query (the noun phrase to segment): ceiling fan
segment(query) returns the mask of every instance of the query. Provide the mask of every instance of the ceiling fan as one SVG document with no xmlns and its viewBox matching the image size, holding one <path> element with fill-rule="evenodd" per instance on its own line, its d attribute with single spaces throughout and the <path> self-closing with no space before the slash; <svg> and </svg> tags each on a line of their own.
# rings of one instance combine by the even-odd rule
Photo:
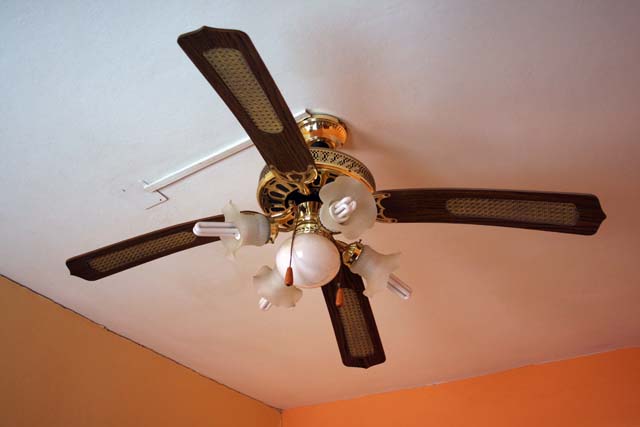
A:
<svg viewBox="0 0 640 427">
<path fill-rule="evenodd" d="M 330 115 L 313 114 L 297 123 L 249 37 L 241 31 L 203 27 L 178 37 L 178 44 L 217 92 L 245 129 L 266 163 L 259 177 L 257 196 L 263 213 L 240 211 L 231 203 L 223 209 L 223 214 L 195 220 L 142 235 L 71 258 L 65 262 L 71 274 L 87 280 L 96 280 L 176 252 L 220 240 L 231 254 L 244 245 L 260 246 L 274 241 L 279 232 L 292 232 L 292 236 L 278 250 L 275 269 L 264 266 L 253 279 L 263 310 L 273 306 L 293 306 L 302 295 L 301 289 L 322 287 L 343 363 L 347 366 L 367 368 L 385 361 L 385 356 L 368 298 L 380 289 L 387 288 L 406 299 L 412 290 L 391 273 L 398 267 L 398 254 L 382 255 L 356 239 L 375 223 L 456 223 L 501 226 L 587 235 L 595 234 L 605 217 L 596 196 L 586 194 L 466 189 L 413 189 L 377 190 L 373 175 L 359 160 L 338 150 L 347 140 L 347 129 L 340 120 Z M 337 240 L 338 233 L 349 241 Z"/>
</svg>

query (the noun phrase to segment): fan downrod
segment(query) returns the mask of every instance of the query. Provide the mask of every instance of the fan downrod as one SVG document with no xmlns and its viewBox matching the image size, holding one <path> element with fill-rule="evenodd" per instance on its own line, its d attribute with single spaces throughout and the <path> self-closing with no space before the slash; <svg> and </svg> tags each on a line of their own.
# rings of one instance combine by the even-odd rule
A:
<svg viewBox="0 0 640 427">
<path fill-rule="evenodd" d="M 297 122 L 299 128 L 305 140 L 309 147 L 320 148 L 338 149 L 343 147 L 347 140 L 348 136 L 348 132 L 345 125 L 337 117 L 326 114 L 311 114 L 311 115 Z"/>
</svg>

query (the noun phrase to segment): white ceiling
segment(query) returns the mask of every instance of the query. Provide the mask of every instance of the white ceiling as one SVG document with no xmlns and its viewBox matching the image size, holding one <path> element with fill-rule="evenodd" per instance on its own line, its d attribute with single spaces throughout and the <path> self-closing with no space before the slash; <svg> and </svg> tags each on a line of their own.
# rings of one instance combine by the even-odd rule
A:
<svg viewBox="0 0 640 427">
<path fill-rule="evenodd" d="M 3 1 L 0 5 L 0 172 L 0 272 L 111 329 L 238 390 L 277 407 L 290 407 L 451 380 L 538 362 L 640 344 L 640 220 L 640 38 L 640 4 L 636 1 L 418 1 L 252 2 L 180 0 L 151 5 L 148 1 L 96 2 Z M 364 161 L 375 174 L 379 189 L 411 187 L 472 187 L 584 192 L 597 194 L 608 217 L 596 236 L 590 237 L 465 225 L 378 225 L 366 235 L 367 242 L 382 252 L 404 252 L 399 275 L 414 288 L 414 297 L 407 303 L 388 293 L 372 301 L 388 362 L 367 370 L 343 368 L 320 290 L 308 291 L 295 309 L 260 312 L 249 280 L 262 264 L 272 265 L 275 248 L 246 248 L 232 264 L 215 244 L 180 253 L 91 284 L 69 275 L 63 261 L 68 257 L 157 228 L 216 213 L 230 198 L 245 209 L 256 209 L 255 188 L 262 161 L 253 148 L 166 189 L 169 202 L 145 211 L 119 192 L 143 179 L 153 179 L 244 137 L 241 127 L 176 44 L 176 36 L 203 25 L 242 29 L 252 37 L 293 111 L 308 108 L 341 116 L 350 127 L 352 139 L 347 151 Z"/>
</svg>

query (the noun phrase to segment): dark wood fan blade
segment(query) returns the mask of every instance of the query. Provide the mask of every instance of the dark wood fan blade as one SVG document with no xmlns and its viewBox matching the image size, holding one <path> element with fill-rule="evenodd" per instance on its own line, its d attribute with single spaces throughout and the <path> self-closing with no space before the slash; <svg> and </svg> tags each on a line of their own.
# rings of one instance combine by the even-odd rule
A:
<svg viewBox="0 0 640 427">
<path fill-rule="evenodd" d="M 87 280 L 94 281 L 173 253 L 220 240 L 216 237 L 198 237 L 191 231 L 198 221 L 224 222 L 224 214 L 211 217 L 205 218 L 176 225 L 142 235 L 123 241 L 68 259 L 66 264 L 71 274 Z"/>
<path fill-rule="evenodd" d="M 373 314 L 367 297 L 363 295 L 364 285 L 361 277 L 351 272 L 347 267 L 343 266 L 340 272 L 333 281 L 322 287 L 323 294 L 326 302 L 343 363 L 345 366 L 366 368 L 383 363 L 386 359 Z M 340 286 L 343 290 L 344 299 L 341 307 L 336 306 L 336 294 Z"/>
<path fill-rule="evenodd" d="M 375 194 L 378 205 L 378 222 L 434 222 L 457 223 L 501 226 L 586 235 L 593 235 L 606 217 L 596 196 L 584 194 L 493 190 L 455 189 L 402 189 L 380 191 Z"/>
<path fill-rule="evenodd" d="M 269 167 L 283 174 L 294 174 L 294 178 L 309 181 L 315 176 L 315 167 L 313 159 L 295 121 L 279 90 L 247 34 L 240 31 L 203 27 L 197 30 L 179 36 L 178 43 L 183 50 L 220 96 L 244 128 Z"/>
</svg>

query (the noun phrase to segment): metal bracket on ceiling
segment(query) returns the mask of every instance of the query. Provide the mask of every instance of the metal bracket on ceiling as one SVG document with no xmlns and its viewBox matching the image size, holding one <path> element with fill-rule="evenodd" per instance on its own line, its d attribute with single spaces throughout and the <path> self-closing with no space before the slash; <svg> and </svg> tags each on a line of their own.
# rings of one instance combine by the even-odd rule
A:
<svg viewBox="0 0 640 427">
<path fill-rule="evenodd" d="M 153 193 L 156 197 L 149 199 L 149 203 L 144 202 L 147 210 L 169 200 L 160 190 L 172 184 L 238 153 L 252 146 L 252 142 L 248 137 L 236 143 L 216 151 L 181 168 L 167 174 L 157 179 L 148 182 L 144 180 L 141 181 L 143 190 L 148 193 Z M 297 122 L 311 116 L 306 110 L 293 116 Z"/>
<path fill-rule="evenodd" d="M 139 181 L 137 182 L 131 183 L 115 187 L 111 193 L 131 206 L 137 209 L 149 209 L 165 202 L 167 198 L 161 191 L 148 192 L 144 191 L 144 187 L 147 183 L 143 181 Z"/>
</svg>

